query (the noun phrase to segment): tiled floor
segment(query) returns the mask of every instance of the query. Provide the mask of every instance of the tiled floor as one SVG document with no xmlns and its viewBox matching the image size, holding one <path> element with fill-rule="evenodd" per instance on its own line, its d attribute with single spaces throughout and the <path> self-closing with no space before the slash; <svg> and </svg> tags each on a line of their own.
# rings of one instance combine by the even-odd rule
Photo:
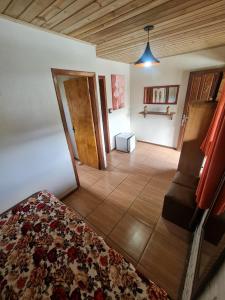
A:
<svg viewBox="0 0 225 300">
<path fill-rule="evenodd" d="M 137 143 L 136 151 L 130 154 L 114 151 L 107 156 L 108 166 L 107 170 L 102 171 L 91 168 L 84 165 L 78 166 L 78 172 L 82 188 L 65 199 L 65 203 L 73 208 L 82 215 L 98 234 L 103 236 L 108 244 L 119 251 L 130 261 L 144 274 L 149 278 L 165 288 L 172 298 L 177 299 L 179 286 L 182 277 L 188 250 L 190 240 L 190 236 L 188 232 L 162 218 L 161 213 L 163 202 L 163 197 L 174 174 L 177 166 L 179 155 L 178 151 L 144 143 Z"/>
</svg>

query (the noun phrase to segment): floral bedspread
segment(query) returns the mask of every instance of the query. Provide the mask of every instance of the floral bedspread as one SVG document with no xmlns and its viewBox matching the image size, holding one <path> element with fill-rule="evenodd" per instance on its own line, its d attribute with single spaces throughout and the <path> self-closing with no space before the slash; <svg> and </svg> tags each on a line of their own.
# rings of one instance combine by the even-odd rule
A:
<svg viewBox="0 0 225 300">
<path fill-rule="evenodd" d="M 96 235 L 91 228 L 85 224 L 81 217 L 48 192 L 38 192 L 29 198 L 0 216 L 0 280 L 1 290 L 0 299 L 14 300 L 19 299 L 47 299 L 60 300 L 69 299 L 73 300 L 84 299 L 108 300 L 113 299 L 122 299 L 126 300 L 137 299 L 168 299 L 166 292 L 155 284 L 138 274 L 132 264 L 128 263 L 121 255 L 107 245 L 102 238 Z"/>
</svg>

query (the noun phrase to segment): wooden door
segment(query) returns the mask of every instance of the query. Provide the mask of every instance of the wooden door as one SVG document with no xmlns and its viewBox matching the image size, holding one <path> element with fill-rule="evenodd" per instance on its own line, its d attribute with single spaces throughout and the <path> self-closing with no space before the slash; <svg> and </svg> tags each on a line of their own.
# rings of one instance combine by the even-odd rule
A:
<svg viewBox="0 0 225 300">
<path fill-rule="evenodd" d="M 106 89 L 105 76 L 99 76 L 99 86 L 100 96 L 101 106 L 102 118 L 104 137 L 105 143 L 105 147 L 106 153 L 109 153 L 110 151 L 110 143 L 109 132 L 108 115 L 107 100 L 106 93 Z"/>
<path fill-rule="evenodd" d="M 64 82 L 65 91 L 68 102 L 71 118 L 75 133 L 75 138 L 77 146 L 78 153 L 80 161 L 85 164 L 92 167 L 99 168 L 99 162 L 95 131 L 93 119 L 92 109 L 90 96 L 89 91 L 88 77 L 79 77 Z"/>
<path fill-rule="evenodd" d="M 185 130 L 188 118 L 188 108 L 191 103 L 200 102 L 204 102 L 216 100 L 218 91 L 223 75 L 223 69 L 216 69 L 214 70 L 210 70 L 191 72 L 190 74 L 185 103 L 184 109 L 181 122 L 177 148 L 179 150 L 181 149 L 183 142 Z"/>
<path fill-rule="evenodd" d="M 198 177 L 202 165 L 204 156 L 200 149 L 200 147 L 206 135 L 214 113 L 217 103 L 218 102 L 212 101 L 204 102 L 198 101 L 200 102 L 194 102 L 189 104 L 189 116 L 186 127 L 185 131 L 183 144 L 180 157 L 178 166 L 178 170 L 185 174 L 193 175 Z"/>
</svg>

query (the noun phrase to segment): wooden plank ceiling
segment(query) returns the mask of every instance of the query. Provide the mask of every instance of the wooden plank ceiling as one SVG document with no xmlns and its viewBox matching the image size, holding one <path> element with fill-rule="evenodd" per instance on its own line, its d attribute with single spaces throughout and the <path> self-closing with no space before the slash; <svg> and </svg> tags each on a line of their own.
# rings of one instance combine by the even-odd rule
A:
<svg viewBox="0 0 225 300">
<path fill-rule="evenodd" d="M 150 34 L 150 39 L 152 50 L 156 57 L 160 58 L 218 46 L 225 45 L 225 0 L 108 0 L 16 0 L 0 0 L 0 13 L 56 32 L 65 34 L 78 39 L 92 43 L 97 45 L 97 56 L 108 59 L 129 63 L 134 62 L 143 52 L 146 42 L 147 36 L 143 29 L 144 25 L 151 24 L 155 25 L 155 29 Z"/>
</svg>

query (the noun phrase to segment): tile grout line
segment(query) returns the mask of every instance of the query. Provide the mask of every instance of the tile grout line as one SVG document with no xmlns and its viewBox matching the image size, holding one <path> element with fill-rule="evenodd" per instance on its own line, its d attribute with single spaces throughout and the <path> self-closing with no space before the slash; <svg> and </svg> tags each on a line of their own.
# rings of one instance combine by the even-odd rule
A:
<svg viewBox="0 0 225 300">
<path fill-rule="evenodd" d="M 148 183 L 148 181 L 143 187 L 143 188 L 139 193 L 134 199 L 131 203 L 129 207 L 125 211 L 119 220 L 112 229 L 107 236 L 110 235 L 115 228 L 124 216 L 128 211 L 132 205 L 135 200 L 136 200 L 139 195 L 144 189 Z M 149 181 L 151 180 L 150 178 Z"/>
<path fill-rule="evenodd" d="M 110 238 L 109 236 L 121 220 L 126 214 L 130 214 L 128 212 L 131 207 L 135 201 L 141 194 L 147 185 L 154 179 L 154 175 L 151 175 L 149 179 L 138 193 L 129 206 L 124 212 L 121 216 L 121 217 L 116 223 L 108 234 L 105 235 L 101 230 L 99 231 L 102 232 L 105 236 L 107 240 L 108 239 Z M 102 204 L 107 202 L 107 198 L 109 198 L 112 193 L 121 186 L 124 181 L 131 175 L 134 175 L 132 171 L 132 173 L 129 172 L 119 184 L 104 198 L 102 202 L 97 205 L 91 212 L 86 215 L 85 220 L 87 220 L 87 217 L 92 213 Z M 141 259 L 146 248 L 151 238 L 159 220 L 160 216 L 159 216 L 155 224 L 154 225 L 150 235 L 142 252 L 138 260 L 137 261 L 137 265 Z M 134 216 L 131 215 L 134 219 L 148 227 L 151 227 Z M 122 173 L 119 168 L 120 162 L 114 167 L 112 168 L 116 169 L 115 173 L 118 171 L 123 174 L 123 170 Z M 129 257 L 130 255 L 121 247 L 115 242 Z M 98 183 L 102 178 L 99 178 L 94 184 L 94 185 Z M 149 175 L 143 174 L 141 171 L 139 174 L 144 176 L 148 176 Z M 137 169 L 141 169 L 137 167 Z M 110 171 L 113 172 L 115 171 Z"/>
<path fill-rule="evenodd" d="M 138 265 L 141 259 L 142 258 L 145 251 L 153 235 L 153 233 L 154 233 L 158 223 L 161 216 L 162 215 L 160 215 L 157 220 L 153 227 L 152 231 L 146 244 L 143 250 L 137 263 L 137 265 Z"/>
<path fill-rule="evenodd" d="M 138 198 L 144 189 L 152 180 L 154 176 L 152 175 L 150 178 L 143 187 L 143 188 L 135 198 L 132 202 L 129 207 L 124 213 L 119 220 L 114 226 L 110 232 L 106 235 L 106 239 L 111 237 L 109 237 L 109 236 L 121 220 L 127 213 L 129 214 L 128 212 L 131 207 L 136 199 Z M 157 219 L 157 220 L 154 225 L 151 232 L 149 237 L 143 250 L 141 254 L 140 255 L 139 259 L 137 261 L 132 257 L 130 257 L 136 261 L 136 265 L 138 265 L 138 264 L 141 259 L 148 244 L 154 232 L 158 222 L 161 216 L 161 214 Z M 143 222 L 138 219 L 134 216 L 131 215 L 134 219 L 141 223 L 150 228 L 151 227 L 147 225 Z M 116 244 L 129 256 L 131 256 L 121 247 L 116 242 L 112 241 Z"/>
<path fill-rule="evenodd" d="M 96 196 L 94 195 L 94 191 L 92 192 L 88 190 L 92 186 L 98 185 L 101 181 L 107 174 L 102 173 L 100 178 L 93 182 L 95 184 L 91 184 L 84 188 L 88 192 L 97 199 L 102 201 L 84 217 L 75 209 L 71 207 L 74 210 L 82 217 L 82 219 L 86 221 L 90 227 L 95 227 L 94 232 L 98 231 L 97 235 L 104 236 L 104 240 L 109 247 L 113 248 L 125 258 L 125 260 L 135 266 L 136 271 L 142 268 L 143 274 L 146 274 L 146 278 L 152 278 L 149 277 L 151 273 L 147 276 L 148 272 L 148 268 L 142 260 L 144 256 L 144 253 L 146 253 L 149 251 L 151 256 L 154 243 L 154 238 L 157 228 L 160 224 L 161 213 L 158 213 L 158 208 L 156 211 L 157 213 L 153 213 L 152 216 L 148 214 L 141 214 L 142 210 L 137 209 L 137 213 L 133 213 L 137 216 L 130 214 L 131 208 L 139 196 L 142 200 L 144 200 L 148 202 L 154 206 L 154 202 L 148 201 L 148 197 L 152 193 L 152 188 L 156 187 L 158 191 L 164 190 L 161 185 L 159 181 L 159 189 L 157 182 L 154 185 L 154 179 L 161 181 L 158 174 L 160 168 L 156 170 L 152 166 L 151 159 L 147 162 L 145 168 L 144 160 L 139 166 L 139 161 L 137 164 L 134 156 L 134 164 L 126 160 L 124 169 L 123 167 L 124 165 L 122 161 L 115 166 L 117 167 L 113 167 L 113 170 L 106 170 L 112 174 L 118 172 L 122 174 L 126 174 L 123 180 L 107 194 L 107 192 L 105 197 L 104 194 L 100 200 L 98 195 Z M 91 214 L 102 204 L 104 205 L 109 199 L 110 195 L 114 192 L 128 179 L 130 175 L 137 175 L 135 176 L 142 175 L 147 176 L 149 171 L 150 175 L 147 181 L 143 186 L 143 187 L 137 194 L 130 204 L 125 210 L 122 215 L 110 231 L 106 235 L 93 224 L 88 221 L 87 218 Z M 148 236 L 144 245 L 143 249 L 136 259 L 135 259 L 125 250 L 120 245 L 120 244 L 116 238 L 116 242 L 113 241 L 110 236 L 115 228 L 120 223 L 122 218 L 127 215 L 130 215 L 133 219 L 132 223 L 136 220 L 151 229 L 150 232 L 149 237 Z M 156 190 L 156 194 L 153 192 L 153 201 L 156 197 L 156 204 L 159 203 L 160 205 L 161 197 L 163 202 L 163 196 L 158 198 L 158 193 Z M 148 188 L 146 193 L 143 192 L 148 184 L 150 185 L 149 187 L 150 193 L 148 193 Z M 125 188 L 125 196 L 127 194 L 129 197 L 129 184 L 127 192 Z M 98 188 L 96 194 L 102 195 L 101 187 L 98 194 Z M 137 159 L 142 154 L 138 151 Z M 161 169 L 166 172 L 164 167 L 162 164 Z M 148 222 L 152 224 L 152 229 L 147 223 Z M 90 173 L 86 170 L 84 176 Z M 165 181 L 169 181 L 170 180 L 164 177 Z M 123 201 L 119 201 L 118 204 L 123 203 Z M 152 219 L 155 219 L 155 221 L 151 223 Z M 145 223 L 144 221 L 146 217 L 147 222 Z M 143 198 L 141 196 L 142 193 L 144 193 Z M 112 246 L 110 246 L 110 241 L 112 242 Z M 132 186 L 132 182 L 130 182 L 130 186 Z M 109 210 L 109 214 L 111 214 L 111 210 Z M 138 214 L 140 211 L 140 219 Z M 128 246 L 127 250 L 129 251 L 130 249 Z M 133 184 L 136 184 L 135 180 Z M 159 285 L 161 284 L 156 281 Z M 121 169 L 119 169 L 121 164 Z M 98 173 L 95 174 L 98 176 Z M 91 178 L 92 180 L 95 178 Z M 115 248 L 114 248 L 114 244 L 115 244 Z M 103 189 L 104 191 L 104 184 Z M 126 158 L 126 156 L 123 157 Z M 137 165 L 137 167 L 134 166 Z"/>
<path fill-rule="evenodd" d="M 123 214 L 119 220 L 113 227 L 111 231 L 106 235 L 106 240 L 111 238 L 109 236 L 112 232 L 122 219 L 128 212 L 128 211 L 134 202 L 147 185 L 148 184 L 149 184 L 152 178 L 152 176 L 146 183 L 143 187 L 143 188 L 135 198 L 132 202 L 129 207 Z M 129 257 L 131 257 L 135 262 L 137 266 L 139 260 L 135 261 L 137 260 L 135 259 L 126 252 L 128 251 L 126 251 L 119 245 L 117 244 L 119 243 L 112 241 L 121 248 L 128 256 Z M 132 216 L 134 219 L 140 222 L 141 221 L 137 220 L 134 216 Z M 148 242 L 147 240 L 146 247 L 147 245 L 149 240 L 148 238 Z M 129 263 L 130 263 L 134 264 L 133 263 L 129 261 Z M 148 227 L 150 227 L 146 225 L 146 224 L 144 225 Z M 149 239 L 151 237 L 151 233 L 150 235 Z M 143 253 L 139 256 L 141 257 Z M 142 221 L 141 223 L 143 224 Z"/>
<path fill-rule="evenodd" d="M 125 211 L 122 215 L 120 219 L 116 223 L 108 234 L 103 233 L 106 237 L 110 237 L 109 236 L 118 224 L 128 211 L 133 204 L 134 202 L 138 197 L 147 185 L 152 181 L 153 177 L 153 175 L 152 175 L 143 187 L 142 189 L 134 199 L 131 203 L 129 207 Z M 85 219 L 88 221 L 87 218 L 90 214 L 94 212 L 100 205 L 106 202 L 107 202 L 107 198 L 125 181 L 129 175 L 134 175 L 132 174 L 128 174 L 120 183 L 120 184 L 113 189 L 112 192 L 109 193 L 104 200 L 95 207 L 90 213 L 86 215 Z M 136 218 L 137 217 L 132 216 L 133 218 L 143 224 L 148 227 L 150 227 Z M 141 175 L 143 175 L 142 173 Z M 144 176 L 146 176 L 145 174 Z"/>
<path fill-rule="evenodd" d="M 105 203 L 107 198 L 122 184 L 128 176 L 128 175 L 118 184 L 120 185 L 118 185 L 104 198 L 102 202 L 97 205 L 90 213 L 85 216 L 87 217 L 88 216 L 96 210 L 101 204 Z"/>
</svg>

